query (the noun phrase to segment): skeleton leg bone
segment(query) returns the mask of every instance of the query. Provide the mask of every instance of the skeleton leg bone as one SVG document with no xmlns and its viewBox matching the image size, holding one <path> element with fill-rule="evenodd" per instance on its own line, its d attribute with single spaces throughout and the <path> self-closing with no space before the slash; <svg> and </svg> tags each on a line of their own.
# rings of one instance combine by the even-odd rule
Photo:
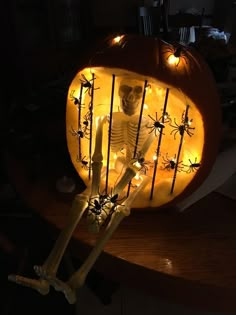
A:
<svg viewBox="0 0 236 315">
<path fill-rule="evenodd" d="M 37 280 L 14 275 L 9 275 L 9 280 L 35 289 L 42 294 L 47 294 L 49 291 L 49 285 L 53 285 L 56 290 L 63 291 L 69 303 L 74 303 L 76 299 L 75 290 L 83 284 L 87 274 L 93 265 L 104 246 L 111 236 L 119 224 L 128 213 L 129 205 L 133 199 L 131 197 L 143 187 L 142 183 L 127 199 L 124 205 L 119 206 L 119 211 L 113 215 L 112 221 L 108 226 L 106 232 L 98 242 L 91 254 L 76 276 L 77 273 L 66 283 L 56 278 L 56 274 L 63 255 L 74 230 L 87 207 L 87 203 L 89 195 L 88 188 L 86 192 L 76 197 L 73 203 L 69 217 L 68 223 L 65 228 L 61 233 L 51 253 L 48 258 L 42 266 L 35 266 L 35 271 L 40 278 Z M 95 151 L 93 157 L 93 171 L 94 175 L 92 179 L 92 186 L 90 198 L 96 194 L 100 186 L 100 182 L 102 165 L 102 127 L 105 119 L 100 117 L 99 128 L 97 129 Z M 133 161 L 131 161 L 120 181 L 114 190 L 114 194 L 119 194 L 136 174 L 140 167 Z M 142 153 L 145 154 L 149 147 L 152 141 L 151 134 L 144 144 L 142 149 Z"/>
<path fill-rule="evenodd" d="M 45 262 L 42 266 L 35 266 L 34 269 L 37 275 L 45 279 L 49 277 L 55 277 L 60 263 L 65 251 L 74 231 L 80 220 L 87 206 L 87 202 L 89 194 L 90 188 L 82 194 L 76 196 L 74 200 L 68 217 L 68 221 L 65 227 L 61 232 L 49 256 Z"/>
<path fill-rule="evenodd" d="M 48 294 L 50 285 L 54 286 L 55 290 L 59 286 L 56 284 L 62 282 L 56 278 L 57 271 L 67 246 L 71 238 L 74 231 L 87 207 L 87 202 L 90 196 L 91 186 L 90 188 L 90 184 L 85 191 L 81 194 L 76 196 L 73 202 L 70 212 L 68 216 L 68 221 L 65 227 L 61 232 L 50 254 L 47 259 L 42 266 L 34 266 L 35 273 L 39 276 L 40 279 L 32 279 L 16 275 L 9 275 L 8 279 L 13 282 L 32 288 L 44 295 Z M 92 181 L 92 194 L 96 194 L 100 183 L 101 171 L 103 158 L 101 153 L 102 142 L 101 137 L 103 120 L 100 119 L 98 131 L 96 137 L 96 142 L 95 151 L 93 157 L 93 166 L 92 164 L 94 175 Z"/>
<path fill-rule="evenodd" d="M 76 300 L 76 290 L 82 287 L 89 272 L 93 266 L 99 256 L 103 250 L 104 247 L 109 240 L 112 236 L 115 230 L 116 230 L 123 219 L 130 214 L 130 208 L 134 199 L 137 195 L 148 183 L 151 179 L 149 177 L 145 177 L 142 183 L 137 187 L 135 191 L 133 191 L 122 205 L 117 206 L 117 210 L 113 215 L 106 229 L 102 235 L 98 240 L 95 246 L 86 260 L 77 272 L 74 273 L 71 277 L 66 283 L 62 282 L 57 282 L 57 290 L 64 292 L 65 296 L 69 303 L 73 304 Z"/>
<path fill-rule="evenodd" d="M 61 282 L 57 284 L 57 290 L 63 292 L 69 303 L 75 303 L 76 299 L 76 289 L 80 288 L 83 285 L 88 273 L 92 267 L 98 257 L 102 251 L 105 245 L 119 225 L 124 218 L 124 217 L 129 215 L 131 206 L 133 201 L 137 195 L 148 183 L 151 179 L 145 176 L 143 181 L 129 196 L 122 205 L 117 207 L 118 208 L 113 215 L 104 233 L 98 241 L 90 254 L 87 259 L 78 271 L 71 277 L 67 283 Z M 125 187 L 129 182 L 136 174 L 140 168 L 139 162 L 131 161 L 125 172 L 122 177 L 118 184 L 114 188 L 114 194 L 118 194 L 122 192 Z M 153 136 L 151 133 L 143 145 L 141 151 L 144 156 L 147 152 L 153 140 Z"/>
<path fill-rule="evenodd" d="M 48 294 L 49 290 L 49 286 L 54 278 L 56 278 L 56 274 L 60 263 L 63 256 L 66 248 L 75 228 L 82 216 L 87 206 L 87 202 L 89 194 L 90 188 L 88 188 L 84 193 L 76 196 L 74 200 L 68 217 L 68 221 L 66 226 L 61 232 L 55 244 L 53 249 L 45 262 L 42 266 L 34 266 L 34 270 L 40 279 L 32 279 L 16 275 L 9 275 L 8 279 L 13 282 L 32 288 L 36 290 L 43 295 Z"/>
</svg>

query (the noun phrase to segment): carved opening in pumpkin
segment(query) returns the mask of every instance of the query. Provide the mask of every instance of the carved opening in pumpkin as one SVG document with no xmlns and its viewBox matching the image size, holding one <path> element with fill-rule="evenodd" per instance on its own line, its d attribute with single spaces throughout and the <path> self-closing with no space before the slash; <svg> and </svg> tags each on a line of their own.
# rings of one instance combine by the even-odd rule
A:
<svg viewBox="0 0 236 315">
<path fill-rule="evenodd" d="M 133 208 L 158 207 L 168 203 L 184 191 L 201 167 L 201 160 L 204 143 L 204 127 L 202 117 L 197 105 L 191 100 L 190 96 L 186 95 L 180 90 L 173 86 L 168 86 L 155 78 L 141 75 L 124 69 L 97 67 L 92 69 L 88 67 L 78 72 L 70 85 L 67 102 L 67 141 L 69 151 L 74 167 L 87 186 L 91 180 L 93 159 L 96 142 L 102 141 L 102 151 L 95 154 L 102 154 L 102 172 L 101 185 L 98 189 L 98 194 L 105 191 L 111 192 L 130 163 L 137 163 L 140 169 L 138 173 L 126 187 L 119 198 L 122 199 L 140 184 L 145 176 L 150 176 L 152 180 L 139 195 L 133 203 Z"/>
</svg>

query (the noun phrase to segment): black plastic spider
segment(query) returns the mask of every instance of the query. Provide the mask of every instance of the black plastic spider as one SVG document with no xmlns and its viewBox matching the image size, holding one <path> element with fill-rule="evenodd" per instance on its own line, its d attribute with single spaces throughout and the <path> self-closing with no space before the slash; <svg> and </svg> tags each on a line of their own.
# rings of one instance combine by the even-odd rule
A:
<svg viewBox="0 0 236 315">
<path fill-rule="evenodd" d="M 89 203 L 89 205 L 88 206 L 90 211 L 95 214 L 98 215 L 100 215 L 102 212 L 103 205 L 96 199 L 95 198 L 92 202 L 90 198 Z"/>
<path fill-rule="evenodd" d="M 170 171 L 175 169 L 176 167 L 176 155 L 172 158 L 168 158 L 168 154 L 167 153 L 165 158 L 165 156 L 163 156 L 163 160 L 162 165 L 163 163 L 163 167 L 160 167 L 164 170 L 166 170 Z M 181 172 L 183 169 L 182 161 L 180 161 L 179 163 L 178 161 L 177 171 Z"/>
<path fill-rule="evenodd" d="M 112 203 L 115 204 L 118 202 L 118 196 L 120 195 L 117 194 L 109 196 L 108 194 L 107 199 L 107 200 Z"/>
<path fill-rule="evenodd" d="M 192 121 L 192 120 L 187 123 L 182 121 L 182 122 L 179 126 L 176 122 L 176 120 L 174 117 L 174 123 L 175 125 L 170 124 L 170 125 L 173 129 L 170 134 L 174 133 L 174 139 L 176 139 L 176 134 L 179 133 L 182 137 L 185 131 L 190 137 L 194 134 L 194 133 L 190 131 L 195 129 L 194 127 L 190 127 L 190 125 Z"/>
<path fill-rule="evenodd" d="M 91 121 L 91 112 L 89 111 L 85 114 L 83 124 L 86 128 L 87 129 L 88 128 Z"/>
<path fill-rule="evenodd" d="M 151 162 L 149 161 L 145 161 L 145 159 L 143 155 L 142 156 L 142 152 L 138 152 L 136 155 L 136 156 L 133 163 L 134 164 L 138 162 L 140 166 L 140 167 L 139 171 L 145 175 L 146 175 L 147 172 L 151 166 Z"/>
<path fill-rule="evenodd" d="M 147 127 L 148 128 L 150 128 L 151 129 L 149 133 L 150 134 L 152 132 L 156 133 L 155 134 L 156 137 L 158 132 L 159 134 L 163 128 L 165 128 L 164 124 L 159 121 L 157 117 L 157 113 L 156 111 L 155 118 L 155 119 L 150 115 L 147 116 L 152 119 L 153 123 L 152 125 Z"/>
<path fill-rule="evenodd" d="M 94 88 L 93 86 L 94 80 L 97 78 L 93 78 L 89 80 L 86 78 L 84 74 L 81 74 L 82 79 L 80 79 L 81 83 L 84 88 L 86 88 L 85 93 L 89 92 L 88 93 L 91 97 L 92 91 L 93 88 L 95 90 L 98 89 L 100 88 Z"/>
<path fill-rule="evenodd" d="M 72 127 L 71 126 L 71 131 L 70 131 L 73 136 L 77 136 L 77 137 L 82 139 L 83 138 L 87 138 L 88 140 L 88 136 L 89 134 L 87 128 L 88 127 L 86 127 L 82 129 L 81 128 L 77 130 L 76 130 Z"/>
<path fill-rule="evenodd" d="M 192 161 L 189 159 L 190 164 L 188 165 L 183 164 L 185 168 L 186 167 L 188 168 L 184 171 L 187 173 L 189 173 L 197 171 L 201 165 L 198 161 L 197 163 L 197 156 L 192 164 Z"/>
<path fill-rule="evenodd" d="M 104 222 L 103 217 L 107 218 L 109 213 L 104 209 L 104 205 L 103 202 L 101 202 L 99 197 L 92 197 L 87 201 L 88 203 L 87 209 L 86 209 L 88 212 L 87 217 L 91 222 L 97 226 L 102 226 Z"/>
<path fill-rule="evenodd" d="M 81 163 L 83 169 L 88 170 L 89 170 L 90 166 L 89 168 L 89 162 L 87 160 L 86 156 L 82 157 L 84 158 L 79 158 L 79 156 L 77 156 L 76 161 Z"/>
<path fill-rule="evenodd" d="M 95 215 L 94 221 L 95 220 L 96 221 L 98 225 L 100 225 L 106 222 L 112 215 L 115 211 L 118 204 L 118 194 L 113 195 L 103 194 L 98 194 L 98 196 L 90 198 L 88 201 L 88 205 L 87 209 L 88 211 L 88 215 L 90 218 L 92 214 Z M 103 216 L 103 219 L 100 217 Z"/>
<path fill-rule="evenodd" d="M 81 98 L 78 98 L 74 96 L 75 90 L 72 90 L 70 94 L 70 99 L 74 101 L 74 105 L 82 105 Z"/>
<path fill-rule="evenodd" d="M 177 68 L 182 58 L 184 60 L 186 64 L 188 63 L 187 58 L 186 52 L 186 48 L 178 44 L 179 45 L 169 47 L 163 52 L 165 53 L 169 53 L 168 58 L 167 56 L 167 61 L 170 62 L 171 62 L 171 56 L 174 56 L 176 59 L 175 65 Z"/>
<path fill-rule="evenodd" d="M 159 121 L 163 122 L 165 124 L 166 123 L 170 123 L 172 121 L 169 113 L 168 112 L 164 112 L 162 116 L 160 117 Z"/>
</svg>

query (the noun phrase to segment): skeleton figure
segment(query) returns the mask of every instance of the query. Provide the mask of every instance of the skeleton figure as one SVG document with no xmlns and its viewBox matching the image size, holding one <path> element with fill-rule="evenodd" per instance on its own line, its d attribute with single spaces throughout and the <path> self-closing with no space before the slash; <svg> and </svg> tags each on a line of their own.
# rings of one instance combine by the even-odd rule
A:
<svg viewBox="0 0 236 315">
<path fill-rule="evenodd" d="M 137 158 L 133 156 L 135 147 L 137 153 L 141 153 L 144 158 L 154 138 L 154 133 L 150 133 L 147 127 L 148 121 L 146 118 L 142 118 L 139 132 L 137 131 L 139 118 L 138 112 L 143 89 L 137 82 L 126 82 L 122 81 L 120 86 L 119 93 L 122 112 L 114 113 L 113 118 L 111 138 L 111 151 L 116 152 L 126 145 L 125 170 L 117 184 L 113 187 L 112 196 L 106 200 L 107 196 L 99 196 L 98 191 L 99 191 L 103 164 L 102 145 L 103 131 L 103 124 L 106 123 L 106 118 L 102 117 L 97 118 L 99 123 L 96 132 L 95 146 L 94 153 L 92 157 L 92 181 L 85 191 L 81 194 L 76 196 L 74 200 L 69 214 L 68 221 L 65 227 L 61 232 L 49 256 L 43 265 L 34 267 L 35 272 L 40 279 L 31 279 L 16 275 L 10 275 L 9 280 L 35 289 L 43 295 L 48 294 L 51 285 L 55 290 L 63 292 L 69 303 L 75 303 L 76 299 L 76 290 L 83 285 L 87 275 L 102 251 L 106 243 L 110 238 L 123 219 L 130 214 L 130 210 L 133 201 L 137 195 L 149 182 L 150 178 L 144 175 L 141 184 L 120 204 L 116 204 L 116 200 L 128 184 L 141 168 Z M 76 271 L 66 283 L 57 278 L 56 274 L 63 255 L 75 229 L 79 222 L 85 210 L 89 210 L 88 215 L 92 213 L 96 215 L 104 210 L 108 213 L 112 210 L 111 218 L 105 230 L 100 237 L 88 257 L 78 271 Z M 139 136 L 137 141 L 137 132 Z"/>
<path fill-rule="evenodd" d="M 120 100 L 121 104 L 121 107 L 123 111 L 126 115 L 131 116 L 137 113 L 138 107 L 139 107 L 143 91 L 143 89 L 139 82 L 137 80 L 123 79 L 120 84 L 119 93 Z"/>
<path fill-rule="evenodd" d="M 122 150 L 125 145 L 126 149 L 126 161 L 128 161 L 132 158 L 136 142 L 137 131 L 138 127 L 139 117 L 141 98 L 143 94 L 143 88 L 138 80 L 129 80 L 125 79 L 121 81 L 119 89 L 120 105 L 122 112 L 113 113 L 113 120 L 111 138 L 111 152 L 118 152 Z M 146 117 L 142 117 L 139 133 L 139 137 L 136 151 L 139 152 L 142 146 L 148 135 L 148 131 L 147 127 L 150 122 Z"/>
</svg>

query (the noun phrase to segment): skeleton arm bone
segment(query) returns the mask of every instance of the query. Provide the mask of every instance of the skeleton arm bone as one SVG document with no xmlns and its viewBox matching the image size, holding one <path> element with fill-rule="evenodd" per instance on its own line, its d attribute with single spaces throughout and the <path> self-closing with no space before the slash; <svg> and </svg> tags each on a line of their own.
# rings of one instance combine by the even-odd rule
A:
<svg viewBox="0 0 236 315">
<path fill-rule="evenodd" d="M 119 182 L 114 189 L 113 193 L 115 194 L 119 194 L 123 191 L 125 187 L 133 178 L 140 169 L 141 167 L 136 158 L 135 160 L 131 160 L 124 174 Z M 147 152 L 154 138 L 154 133 L 150 134 L 144 143 L 140 151 L 140 152 L 144 157 Z"/>
</svg>

